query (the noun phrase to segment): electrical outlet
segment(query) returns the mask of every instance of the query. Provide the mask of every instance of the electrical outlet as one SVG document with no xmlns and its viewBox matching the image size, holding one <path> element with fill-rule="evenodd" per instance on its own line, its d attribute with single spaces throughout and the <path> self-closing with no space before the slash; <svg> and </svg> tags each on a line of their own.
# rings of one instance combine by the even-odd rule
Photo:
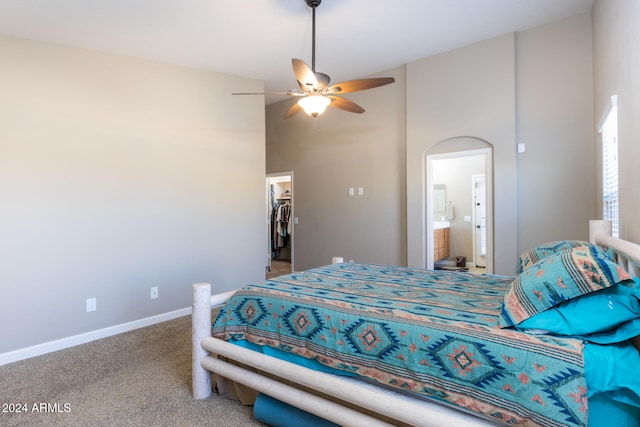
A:
<svg viewBox="0 0 640 427">
<path fill-rule="evenodd" d="M 151 299 L 155 299 L 159 297 L 158 287 L 152 287 L 150 290 L 150 297 Z"/>
<path fill-rule="evenodd" d="M 96 298 L 90 298 L 86 300 L 86 312 L 91 312 L 96 311 L 97 307 L 96 302 Z"/>
</svg>

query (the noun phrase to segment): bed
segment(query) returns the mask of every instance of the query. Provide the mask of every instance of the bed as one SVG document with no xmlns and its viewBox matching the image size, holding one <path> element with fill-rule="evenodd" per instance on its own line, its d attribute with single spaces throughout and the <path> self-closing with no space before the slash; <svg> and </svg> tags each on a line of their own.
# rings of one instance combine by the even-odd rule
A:
<svg viewBox="0 0 640 427">
<path fill-rule="evenodd" d="M 514 277 L 425 270 L 391 266 L 338 263 L 284 276 L 213 296 L 209 283 L 193 284 L 193 395 L 198 400 L 212 394 L 212 372 L 219 383 L 237 382 L 256 392 L 268 424 L 271 413 L 295 426 L 298 415 L 309 425 L 328 421 L 340 425 L 368 425 L 473 426 L 502 424 L 532 426 L 579 426 L 607 424 L 637 426 L 640 410 L 640 290 L 634 278 L 640 277 L 640 245 L 610 237 L 610 222 L 590 221 L 590 242 L 560 241 L 538 246 L 521 256 Z M 220 307 L 213 325 L 211 307 Z"/>
</svg>

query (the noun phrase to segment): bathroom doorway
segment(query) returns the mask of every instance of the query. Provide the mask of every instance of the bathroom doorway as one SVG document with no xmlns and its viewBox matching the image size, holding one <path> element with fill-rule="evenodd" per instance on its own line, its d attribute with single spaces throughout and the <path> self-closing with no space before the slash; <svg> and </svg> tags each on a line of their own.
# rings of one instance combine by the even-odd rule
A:
<svg viewBox="0 0 640 427">
<path fill-rule="evenodd" d="M 492 148 L 480 148 L 478 149 L 432 153 L 426 153 L 425 238 L 426 268 L 433 269 L 435 265 L 470 268 L 479 268 L 488 273 L 493 273 L 493 255 L 492 168 Z M 441 237 L 445 235 L 447 240 L 443 246 Z M 448 248 L 444 254 L 438 245 Z M 444 228 L 446 233 L 440 232 Z"/>
</svg>

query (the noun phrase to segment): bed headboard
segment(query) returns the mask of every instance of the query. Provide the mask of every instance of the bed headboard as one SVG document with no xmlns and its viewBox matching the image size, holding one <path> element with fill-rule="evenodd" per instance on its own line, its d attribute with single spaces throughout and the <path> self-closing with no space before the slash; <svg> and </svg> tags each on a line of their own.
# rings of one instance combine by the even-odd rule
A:
<svg viewBox="0 0 640 427">
<path fill-rule="evenodd" d="M 632 242 L 617 238 L 611 236 L 612 232 L 612 228 L 611 221 L 601 220 L 591 220 L 589 226 L 589 234 L 590 242 L 605 248 L 613 250 L 616 255 L 616 262 L 624 268 L 630 274 L 635 277 L 640 277 L 640 245 Z"/>
<path fill-rule="evenodd" d="M 590 242 L 608 249 L 612 249 L 615 254 L 615 261 L 634 277 L 640 277 L 640 245 L 629 241 L 612 237 L 612 225 L 611 221 L 603 220 L 591 220 L 589 224 L 589 236 Z M 640 334 L 632 340 L 636 348 L 640 351 Z"/>
</svg>

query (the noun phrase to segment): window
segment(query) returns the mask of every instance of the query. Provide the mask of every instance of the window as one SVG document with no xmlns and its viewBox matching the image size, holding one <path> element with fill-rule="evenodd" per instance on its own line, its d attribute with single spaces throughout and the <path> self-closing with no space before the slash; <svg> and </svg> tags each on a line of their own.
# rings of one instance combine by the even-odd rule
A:
<svg viewBox="0 0 640 427">
<path fill-rule="evenodd" d="M 599 131 L 602 137 L 602 157 L 603 161 L 602 165 L 603 189 L 603 219 L 612 221 L 612 235 L 619 238 L 619 227 L 618 172 L 618 125 L 617 102 L 617 96 L 611 96 L 611 107 Z"/>
</svg>

